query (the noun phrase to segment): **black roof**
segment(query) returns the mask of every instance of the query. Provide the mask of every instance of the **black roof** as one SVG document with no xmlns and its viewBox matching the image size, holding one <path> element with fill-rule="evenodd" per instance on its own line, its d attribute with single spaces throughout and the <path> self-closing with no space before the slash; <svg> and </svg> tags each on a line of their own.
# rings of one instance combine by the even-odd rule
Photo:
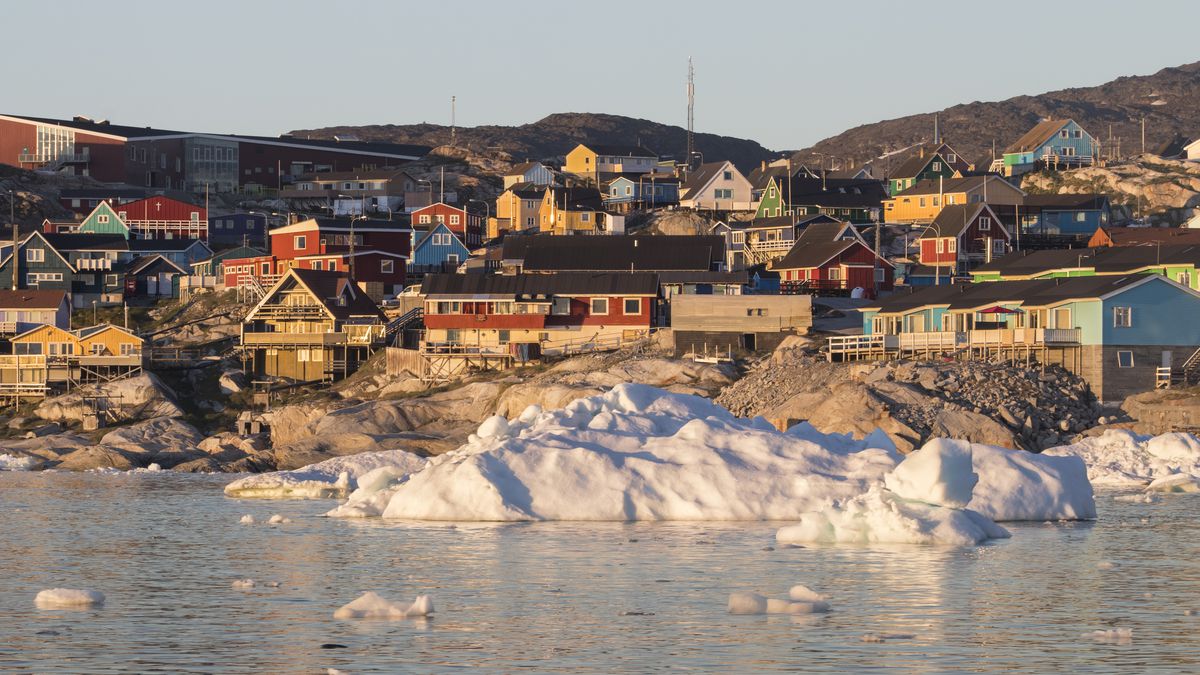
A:
<svg viewBox="0 0 1200 675">
<path fill-rule="evenodd" d="M 129 242 L 120 234 L 66 233 L 48 233 L 42 235 L 46 241 L 58 251 L 87 250 L 115 250 L 119 251 L 130 250 Z"/>
<path fill-rule="evenodd" d="M 874 306 L 881 313 L 902 313 L 926 306 L 946 306 L 952 309 L 969 309 L 1006 302 L 1018 302 L 1028 306 L 1045 306 L 1075 299 L 1096 298 L 1152 277 L 1140 273 L 1123 276 L 1099 276 L 1028 280 L 946 284 L 937 286 L 903 287 Z"/>
<path fill-rule="evenodd" d="M 421 290 L 422 295 L 468 299 L 474 297 L 546 298 L 556 295 L 657 295 L 659 282 L 658 274 L 638 272 L 566 272 L 555 274 L 529 274 L 507 275 L 485 274 L 431 274 L 424 277 Z"/>
<path fill-rule="evenodd" d="M 187 132 L 123 125 L 115 125 L 103 120 L 94 120 L 84 117 L 77 117 L 69 120 L 10 114 L 6 114 L 6 116 L 34 122 L 41 124 L 57 125 L 85 132 L 100 133 L 130 138 L 172 135 L 182 134 Z"/>
<path fill-rule="evenodd" d="M 1058 208 L 1070 209 L 1097 210 L 1103 209 L 1108 201 L 1108 196 L 1100 194 L 1029 194 L 1023 199 L 1025 207 L 1039 207 L 1043 210 Z"/>
<path fill-rule="evenodd" d="M 644 157 L 657 158 L 658 154 L 647 148 L 637 145 L 605 144 L 596 144 L 584 142 L 579 144 L 596 153 L 598 155 L 607 155 L 631 157 Z"/>
<path fill-rule="evenodd" d="M 681 189 L 692 190 L 698 190 L 702 188 L 718 174 L 725 166 L 727 162 L 723 161 L 702 164 L 693 171 L 688 174 L 686 180 L 682 184 Z"/>
<path fill-rule="evenodd" d="M 523 268 L 528 271 L 709 271 L 724 258 L 724 237 L 717 235 L 533 235 L 527 236 L 507 237 L 504 242 L 503 259 L 524 261 Z"/>
<path fill-rule="evenodd" d="M 385 317 L 374 301 L 369 298 L 365 292 L 357 288 L 346 272 L 304 269 L 298 267 L 288 270 L 293 274 L 306 286 L 310 289 L 317 298 L 337 319 L 342 320 L 357 316 L 368 316 L 381 318 Z M 338 304 L 337 298 L 346 293 L 350 298 L 345 305 Z"/>
<path fill-rule="evenodd" d="M 149 192 L 143 188 L 88 188 L 84 189 L 63 189 L 60 193 L 60 199 L 95 199 L 126 198 L 141 199 L 148 196 Z"/>
<path fill-rule="evenodd" d="M 860 243 L 855 240 L 838 240 L 810 243 L 797 242 L 782 259 L 772 265 L 772 269 L 797 269 L 816 268 L 855 245 Z"/>
<path fill-rule="evenodd" d="M 996 272 L 1008 276 L 1035 275 L 1058 269 L 1093 268 L 1098 272 L 1109 273 L 1118 273 L 1159 265 L 1184 264 L 1200 265 L 1200 245 L 1186 244 L 1123 246 L 1086 249 L 1055 249 L 1015 252 L 978 267 L 973 272 Z"/>
<path fill-rule="evenodd" d="M 807 176 L 797 176 L 792 178 L 789 186 L 786 182 L 780 187 L 784 192 L 783 196 L 789 204 L 802 206 L 847 207 L 879 207 L 882 201 L 888 197 L 882 180 L 865 179 L 816 178 Z"/>
<path fill-rule="evenodd" d="M 132 239 L 128 241 L 128 249 L 131 251 L 148 252 L 171 251 L 173 252 L 184 251 L 199 242 L 204 243 L 196 239 Z"/>
<path fill-rule="evenodd" d="M 965 204 L 951 204 L 945 205 L 935 218 L 931 225 L 922 233 L 921 237 L 959 237 L 981 213 L 987 205 L 980 202 Z"/>
<path fill-rule="evenodd" d="M 603 199 L 598 189 L 590 187 L 570 187 L 548 186 L 544 189 L 552 192 L 552 199 L 558 208 L 563 208 L 568 211 L 575 210 L 590 210 L 597 211 L 602 209 Z M 546 194 L 543 190 L 542 197 Z"/>
</svg>

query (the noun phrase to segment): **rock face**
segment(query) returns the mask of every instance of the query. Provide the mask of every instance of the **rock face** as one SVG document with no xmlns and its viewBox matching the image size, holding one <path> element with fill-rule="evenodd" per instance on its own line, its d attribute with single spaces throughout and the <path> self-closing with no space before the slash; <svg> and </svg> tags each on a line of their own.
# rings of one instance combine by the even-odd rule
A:
<svg viewBox="0 0 1200 675">
<path fill-rule="evenodd" d="M 79 422 L 91 409 L 84 401 L 85 396 L 106 396 L 120 419 L 141 419 L 178 416 L 184 414 L 175 401 L 175 395 L 152 373 L 143 373 L 136 376 L 105 383 L 84 386 L 64 395 L 45 400 L 33 411 L 36 416 L 47 421 L 60 422 Z"/>
<path fill-rule="evenodd" d="M 798 340 L 782 344 L 770 358 L 720 394 L 716 401 L 742 416 L 762 415 L 782 426 L 785 421 L 808 421 L 824 432 L 866 434 L 878 427 L 887 433 L 902 452 L 908 452 L 932 437 L 949 437 L 983 444 L 1041 450 L 1095 425 L 1101 409 L 1082 379 L 1056 368 L 1043 372 L 987 362 L 901 362 L 833 364 L 811 351 L 805 342 Z"/>
<path fill-rule="evenodd" d="M 1148 391 L 1127 398 L 1121 408 L 1133 420 L 1119 425 L 1138 433 L 1155 435 L 1180 431 L 1195 433 L 1200 430 L 1200 386 L 1190 388 Z"/>
<path fill-rule="evenodd" d="M 1200 165 L 1190 161 L 1167 160 L 1151 156 L 1141 156 L 1132 162 L 1102 167 L 1085 167 L 1063 172 L 1043 172 L 1026 175 L 1021 186 L 1031 192 L 1098 193 L 1108 194 L 1115 205 L 1125 205 L 1132 216 L 1145 214 L 1153 224 L 1176 226 L 1193 215 L 1193 207 L 1200 206 Z"/>
</svg>

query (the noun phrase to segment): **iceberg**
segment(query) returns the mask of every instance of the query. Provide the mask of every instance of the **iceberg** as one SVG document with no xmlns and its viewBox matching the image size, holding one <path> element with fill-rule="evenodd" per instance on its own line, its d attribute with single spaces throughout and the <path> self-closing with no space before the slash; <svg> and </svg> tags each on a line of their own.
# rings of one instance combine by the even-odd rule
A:
<svg viewBox="0 0 1200 675">
<path fill-rule="evenodd" d="M 411 604 L 403 606 L 391 602 L 373 592 L 366 592 L 360 597 L 338 609 L 333 615 L 335 619 L 397 619 L 430 616 L 433 612 L 433 604 L 429 595 L 419 595 Z"/>
<path fill-rule="evenodd" d="M 405 450 L 399 449 L 336 457 L 298 469 L 251 475 L 231 482 L 224 489 L 226 495 L 238 498 L 297 499 L 345 498 L 356 487 L 358 478 L 380 467 L 403 467 L 409 472 L 417 470 L 425 465 L 426 459 Z"/>
<path fill-rule="evenodd" d="M 5 453 L 0 455 L 0 471 L 31 471 L 39 466 L 41 463 L 37 458 L 24 455 L 14 455 Z"/>
<path fill-rule="evenodd" d="M 1169 433 L 1156 436 L 1139 435 L 1127 430 L 1109 429 L 1100 435 L 1083 439 L 1075 443 L 1044 450 L 1042 456 L 1072 456 L 1080 458 L 1086 465 L 1088 477 L 1093 484 L 1111 486 L 1144 486 L 1158 480 L 1178 474 L 1200 478 L 1200 440 L 1195 435 L 1186 433 Z"/>
</svg>

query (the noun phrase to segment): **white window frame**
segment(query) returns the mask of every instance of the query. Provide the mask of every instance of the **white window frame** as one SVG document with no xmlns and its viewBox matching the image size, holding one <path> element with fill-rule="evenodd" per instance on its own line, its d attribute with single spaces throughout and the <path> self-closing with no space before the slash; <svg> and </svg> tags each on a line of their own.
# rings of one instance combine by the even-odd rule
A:
<svg viewBox="0 0 1200 675">
<path fill-rule="evenodd" d="M 298 251 L 306 248 L 306 235 L 294 235 L 293 242 L 293 248 Z"/>
<path fill-rule="evenodd" d="M 97 214 L 97 224 L 107 224 L 111 221 L 109 215 L 105 214 Z"/>
<path fill-rule="evenodd" d="M 394 274 L 394 261 L 390 259 L 384 259 L 380 261 L 380 274 Z"/>
<path fill-rule="evenodd" d="M 26 262 L 35 263 L 40 263 L 45 261 L 45 253 L 44 249 L 30 248 L 26 248 Z"/>
<path fill-rule="evenodd" d="M 596 316 L 608 315 L 610 309 L 608 297 L 601 297 L 599 298 L 590 298 L 589 303 L 589 314 Z M 603 311 L 599 311 L 597 303 L 603 303 Z"/>
<path fill-rule="evenodd" d="M 989 231 L 991 228 L 991 217 L 981 217 L 979 220 L 979 229 L 982 231 Z"/>
<path fill-rule="evenodd" d="M 624 315 L 628 316 L 633 315 L 640 315 L 642 312 L 642 298 L 624 298 L 622 302 L 622 307 Z M 631 312 L 629 309 L 630 303 L 637 303 L 636 311 Z"/>
<path fill-rule="evenodd" d="M 1132 368 L 1135 366 L 1133 350 L 1121 350 L 1117 352 L 1117 367 L 1123 369 L 1128 368 Z M 1122 355 L 1128 355 L 1128 365 L 1124 365 Z"/>
<path fill-rule="evenodd" d="M 459 225 L 461 222 L 460 215 L 456 214 L 450 214 L 450 225 Z"/>
<path fill-rule="evenodd" d="M 1124 306 L 1115 306 L 1113 309 L 1113 328 L 1132 328 L 1132 307 Z"/>
</svg>

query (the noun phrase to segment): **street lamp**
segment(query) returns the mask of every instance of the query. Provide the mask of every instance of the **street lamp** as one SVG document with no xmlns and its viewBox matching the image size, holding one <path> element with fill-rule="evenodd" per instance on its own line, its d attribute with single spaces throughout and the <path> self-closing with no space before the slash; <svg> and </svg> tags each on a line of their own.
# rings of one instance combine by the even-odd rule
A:
<svg viewBox="0 0 1200 675">
<path fill-rule="evenodd" d="M 419 186 L 422 182 L 428 186 L 428 192 L 429 196 L 428 198 L 428 202 L 425 206 L 432 205 L 432 184 L 431 180 L 423 179 L 417 179 L 416 182 Z"/>
<path fill-rule="evenodd" d="M 248 215 L 260 215 L 264 217 L 264 231 L 263 236 L 264 252 L 270 253 L 270 240 L 269 235 L 270 225 L 269 220 L 271 217 L 286 216 L 290 224 L 290 212 L 283 213 L 272 211 L 247 211 Z"/>
<path fill-rule="evenodd" d="M 93 326 L 97 325 L 98 321 L 97 316 L 97 301 L 93 299 L 92 303 L 93 311 Z"/>
<path fill-rule="evenodd" d="M 467 202 L 468 206 L 471 202 L 482 203 L 485 207 L 485 224 L 490 218 L 490 203 L 483 200 L 468 198 Z M 468 220 L 468 223 L 464 223 L 464 238 L 466 237 L 469 221 L 471 215 L 467 209 L 463 209 Z"/>
</svg>

